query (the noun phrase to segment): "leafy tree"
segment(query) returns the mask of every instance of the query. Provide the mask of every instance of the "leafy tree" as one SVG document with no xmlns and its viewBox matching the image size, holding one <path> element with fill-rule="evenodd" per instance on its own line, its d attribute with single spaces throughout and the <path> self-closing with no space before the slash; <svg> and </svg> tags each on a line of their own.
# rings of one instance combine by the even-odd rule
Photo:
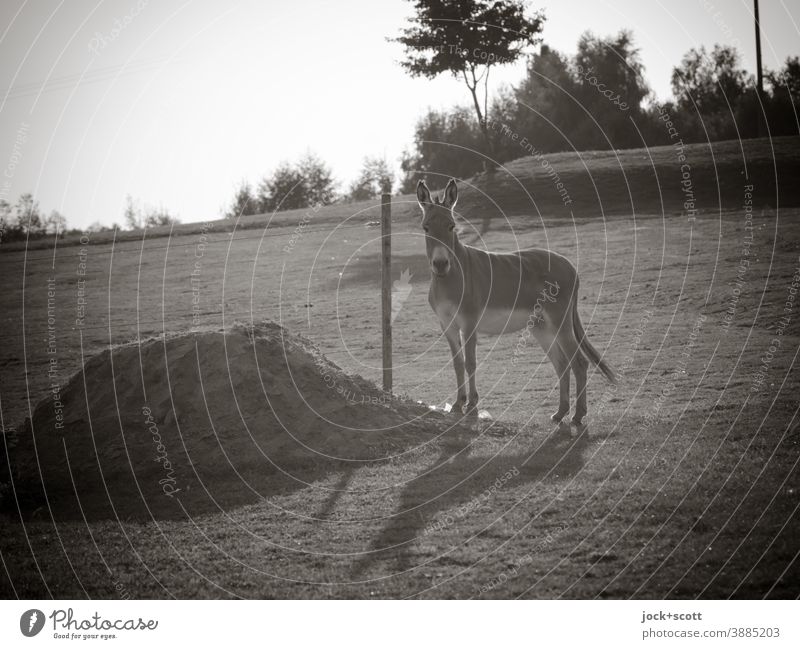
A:
<svg viewBox="0 0 800 649">
<path fill-rule="evenodd" d="M 149 227 L 156 227 L 180 223 L 180 220 L 169 213 L 167 209 L 160 207 L 145 206 L 144 208 L 139 207 L 138 202 L 129 195 L 127 195 L 124 213 L 125 224 L 128 229 L 139 229 Z M 100 227 L 107 230 L 107 227 L 100 225 Z"/>
<path fill-rule="evenodd" d="M 23 193 L 15 206 L 15 212 L 16 226 L 22 234 L 27 236 L 36 235 L 43 233 L 44 228 L 38 202 L 34 200 L 32 193 Z"/>
<path fill-rule="evenodd" d="M 781 71 L 769 71 L 765 74 L 769 88 L 770 99 L 767 110 L 771 136 L 788 135 L 797 135 L 800 128 L 798 124 L 798 104 L 800 104 L 800 57 L 788 57 Z"/>
<path fill-rule="evenodd" d="M 401 164 L 403 179 L 401 190 L 405 193 L 413 191 L 418 180 L 424 178 L 431 188 L 442 188 L 451 176 L 465 178 L 483 169 L 484 158 L 478 153 L 482 136 L 475 117 L 469 109 L 464 107 L 456 107 L 449 111 L 441 111 L 429 110 L 427 114 L 416 123 L 414 145 L 414 152 L 404 154 Z"/>
<path fill-rule="evenodd" d="M 179 219 L 171 215 L 167 210 L 162 207 L 157 208 L 148 208 L 144 218 L 144 223 L 145 227 L 155 227 L 166 226 L 180 223 Z"/>
<path fill-rule="evenodd" d="M 351 185 L 346 198 L 351 201 L 367 200 L 372 199 L 383 193 L 391 193 L 393 182 L 393 173 L 385 159 L 377 157 L 365 157 L 358 177 Z"/>
<path fill-rule="evenodd" d="M 89 233 L 97 233 L 102 232 L 109 229 L 97 220 L 86 227 L 85 231 Z"/>
<path fill-rule="evenodd" d="M 542 12 L 537 12 L 530 17 L 526 16 L 526 3 L 522 0 L 491 1 L 485 0 L 463 0 L 456 2 L 437 0 L 412 0 L 415 12 L 411 27 L 404 29 L 401 36 L 393 40 L 404 45 L 406 58 L 400 64 L 412 76 L 436 77 L 445 72 L 462 78 L 472 97 L 475 114 L 487 151 L 491 153 L 491 139 L 486 122 L 489 102 L 488 85 L 491 67 L 515 62 L 528 48 L 538 42 L 544 19 Z"/>
<path fill-rule="evenodd" d="M 11 205 L 5 199 L 0 199 L 0 241 L 17 239 L 18 233 L 14 219 Z"/>
<path fill-rule="evenodd" d="M 524 137 L 541 151 L 547 152 L 571 149 L 572 132 L 576 124 L 587 118 L 577 103 L 577 83 L 574 78 L 567 57 L 543 43 L 539 53 L 530 57 L 526 76 L 514 92 L 514 101 L 504 117 L 498 116 L 500 122 L 511 128 L 509 132 L 518 134 L 517 142 L 512 142 L 501 128 L 495 128 L 509 148 L 509 159 L 517 158 L 524 154 L 520 149 L 519 141 Z"/>
<path fill-rule="evenodd" d="M 578 96 L 581 104 L 593 117 L 594 121 L 584 114 L 579 123 L 578 132 L 573 134 L 583 147 L 592 149 L 625 148 L 641 146 L 642 142 L 630 119 L 639 119 L 642 114 L 642 102 L 650 92 L 643 76 L 644 69 L 630 32 L 622 30 L 615 37 L 599 38 L 586 31 L 580 38 L 574 61 Z"/>
<path fill-rule="evenodd" d="M 57 211 L 53 209 L 43 223 L 46 233 L 58 236 L 63 236 L 67 230 L 67 221 L 65 217 Z"/>
<path fill-rule="evenodd" d="M 247 181 L 242 181 L 234 197 L 233 203 L 230 208 L 225 214 L 225 218 L 236 218 L 243 216 L 255 215 L 260 213 L 260 206 L 258 197 L 253 192 L 251 185 Z"/>
<path fill-rule="evenodd" d="M 335 184 L 330 168 L 314 154 L 309 152 L 299 161 L 299 170 L 304 180 L 306 194 L 308 202 L 307 206 L 312 206 L 318 204 L 326 205 L 331 203 L 335 197 Z"/>
<path fill-rule="evenodd" d="M 295 165 L 284 162 L 269 176 L 264 178 L 259 186 L 259 207 L 262 212 L 305 208 L 320 204 L 324 205 L 332 202 L 335 196 L 335 184 L 330 169 L 314 154 L 308 153 Z"/>
<path fill-rule="evenodd" d="M 288 163 L 281 163 L 271 176 L 264 178 L 259 187 L 259 200 L 261 212 L 271 212 L 277 210 L 285 210 L 302 208 L 308 206 L 308 197 L 306 193 L 304 179 L 299 169 L 295 166 Z"/>
<path fill-rule="evenodd" d="M 671 84 L 679 108 L 688 111 L 696 111 L 703 115 L 711 115 L 720 111 L 729 111 L 744 92 L 748 80 L 746 72 L 738 67 L 739 55 L 734 47 L 717 45 L 709 55 L 703 45 L 698 49 L 692 48 L 683 58 L 679 66 L 673 69 Z"/>
<path fill-rule="evenodd" d="M 796 56 L 794 57 L 787 57 L 783 69 L 779 71 L 767 71 L 766 78 L 773 94 L 777 94 L 783 92 L 787 93 L 795 102 L 800 101 L 800 57 Z"/>
<path fill-rule="evenodd" d="M 143 226 L 143 222 L 140 209 L 136 204 L 133 198 L 128 194 L 125 198 L 124 221 L 128 229 L 141 229 Z"/>
</svg>

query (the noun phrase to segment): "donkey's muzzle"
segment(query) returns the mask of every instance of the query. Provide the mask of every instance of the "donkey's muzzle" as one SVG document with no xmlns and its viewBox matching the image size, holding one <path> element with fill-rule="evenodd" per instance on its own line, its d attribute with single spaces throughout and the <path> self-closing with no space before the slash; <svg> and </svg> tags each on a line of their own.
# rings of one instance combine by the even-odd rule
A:
<svg viewBox="0 0 800 649">
<path fill-rule="evenodd" d="M 448 272 L 450 263 L 448 259 L 433 259 L 432 264 L 433 270 L 437 275 L 442 276 Z"/>
</svg>

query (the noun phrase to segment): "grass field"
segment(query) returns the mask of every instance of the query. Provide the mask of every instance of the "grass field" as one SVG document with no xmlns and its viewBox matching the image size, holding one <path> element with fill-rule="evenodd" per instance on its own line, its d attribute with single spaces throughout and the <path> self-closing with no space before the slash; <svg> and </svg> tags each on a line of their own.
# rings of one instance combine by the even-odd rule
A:
<svg viewBox="0 0 800 649">
<path fill-rule="evenodd" d="M 539 349 L 530 347 L 527 362 L 510 363 L 518 337 L 481 338 L 478 348 L 480 405 L 507 426 L 466 425 L 393 459 L 331 469 L 300 489 L 263 488 L 246 502 L 213 513 L 156 519 L 51 519 L 45 507 L 18 509 L 12 488 L 7 489 L 0 533 L 0 595 L 8 597 L 612 597 L 797 597 L 799 593 L 798 361 L 800 310 L 791 285 L 800 274 L 800 203 L 796 181 L 800 138 L 692 148 L 688 154 L 699 215 L 693 223 L 681 211 L 681 173 L 672 149 L 551 157 L 574 201 L 566 210 L 548 176 L 529 158 L 508 165 L 519 183 L 504 173 L 473 179 L 459 207 L 468 243 L 502 251 L 534 245 L 554 249 L 573 260 L 582 278 L 579 309 L 588 334 L 622 375 L 617 389 L 591 376 L 587 434 L 554 430 L 548 419 L 558 399 L 554 371 Z M 4 278 L 0 405 L 3 430 L 19 429 L 55 379 L 63 384 L 91 356 L 112 345 L 177 332 L 270 320 L 306 337 L 343 370 L 379 382 L 381 358 L 378 206 L 372 203 L 281 214 L 279 219 L 251 217 L 239 226 L 184 226 L 174 236 L 125 236 L 123 240 L 0 249 L 0 269 Z M 447 346 L 427 302 L 428 272 L 416 206 L 410 196 L 394 197 L 393 275 L 411 277 L 394 325 L 395 393 L 436 405 L 453 399 L 455 393 Z M 752 231 L 742 208 L 752 184 Z M 138 368 L 116 367 L 120 377 Z"/>
</svg>

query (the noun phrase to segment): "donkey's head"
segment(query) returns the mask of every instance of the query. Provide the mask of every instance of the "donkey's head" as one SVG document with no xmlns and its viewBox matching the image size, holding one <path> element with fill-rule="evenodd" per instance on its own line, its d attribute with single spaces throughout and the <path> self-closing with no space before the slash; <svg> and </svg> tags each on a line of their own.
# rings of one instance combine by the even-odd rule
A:
<svg viewBox="0 0 800 649">
<path fill-rule="evenodd" d="M 441 277 L 445 276 L 455 264 L 455 253 L 457 241 L 456 222 L 452 212 L 457 200 L 457 188 L 455 180 L 451 179 L 448 183 L 441 199 L 432 196 L 424 181 L 419 181 L 417 188 L 417 198 L 423 212 L 422 225 L 426 239 L 426 250 L 431 270 L 434 275 Z"/>
</svg>

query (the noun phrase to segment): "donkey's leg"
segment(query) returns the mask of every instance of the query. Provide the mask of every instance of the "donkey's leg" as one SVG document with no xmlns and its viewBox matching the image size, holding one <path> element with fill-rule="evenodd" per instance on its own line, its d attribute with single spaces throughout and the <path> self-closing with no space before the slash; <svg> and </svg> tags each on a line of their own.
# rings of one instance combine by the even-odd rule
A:
<svg viewBox="0 0 800 649">
<path fill-rule="evenodd" d="M 569 363 L 558 344 L 555 336 L 546 330 L 546 324 L 542 323 L 542 326 L 538 326 L 534 328 L 534 333 L 538 342 L 552 363 L 558 377 L 559 383 L 559 406 L 557 412 L 551 415 L 551 420 L 558 424 L 569 411 L 570 371 Z"/>
<path fill-rule="evenodd" d="M 575 413 L 572 420 L 578 426 L 582 425 L 582 421 L 587 412 L 586 386 L 587 382 L 587 369 L 588 363 L 579 348 L 579 344 L 570 323 L 565 323 L 559 330 L 557 342 L 576 377 L 576 402 Z"/>
<path fill-rule="evenodd" d="M 564 416 L 568 414 L 569 410 L 570 374 L 570 368 L 566 357 L 561 350 L 557 343 L 553 342 L 548 352 L 548 356 L 552 362 L 559 379 L 559 406 L 557 412 L 551 415 L 551 420 L 556 423 L 561 422 Z"/>
<path fill-rule="evenodd" d="M 443 331 L 451 350 L 452 360 L 457 382 L 457 400 L 453 407 L 454 411 L 462 412 L 467 400 L 465 381 L 465 375 L 464 358 L 462 350 L 460 331 L 457 325 L 453 321 L 446 326 L 443 326 Z"/>
<path fill-rule="evenodd" d="M 479 398 L 476 386 L 476 369 L 477 365 L 476 360 L 477 334 L 474 330 L 470 333 L 466 334 L 464 345 L 466 371 L 469 384 L 469 398 L 467 406 L 467 412 L 473 412 L 477 407 Z"/>
</svg>

